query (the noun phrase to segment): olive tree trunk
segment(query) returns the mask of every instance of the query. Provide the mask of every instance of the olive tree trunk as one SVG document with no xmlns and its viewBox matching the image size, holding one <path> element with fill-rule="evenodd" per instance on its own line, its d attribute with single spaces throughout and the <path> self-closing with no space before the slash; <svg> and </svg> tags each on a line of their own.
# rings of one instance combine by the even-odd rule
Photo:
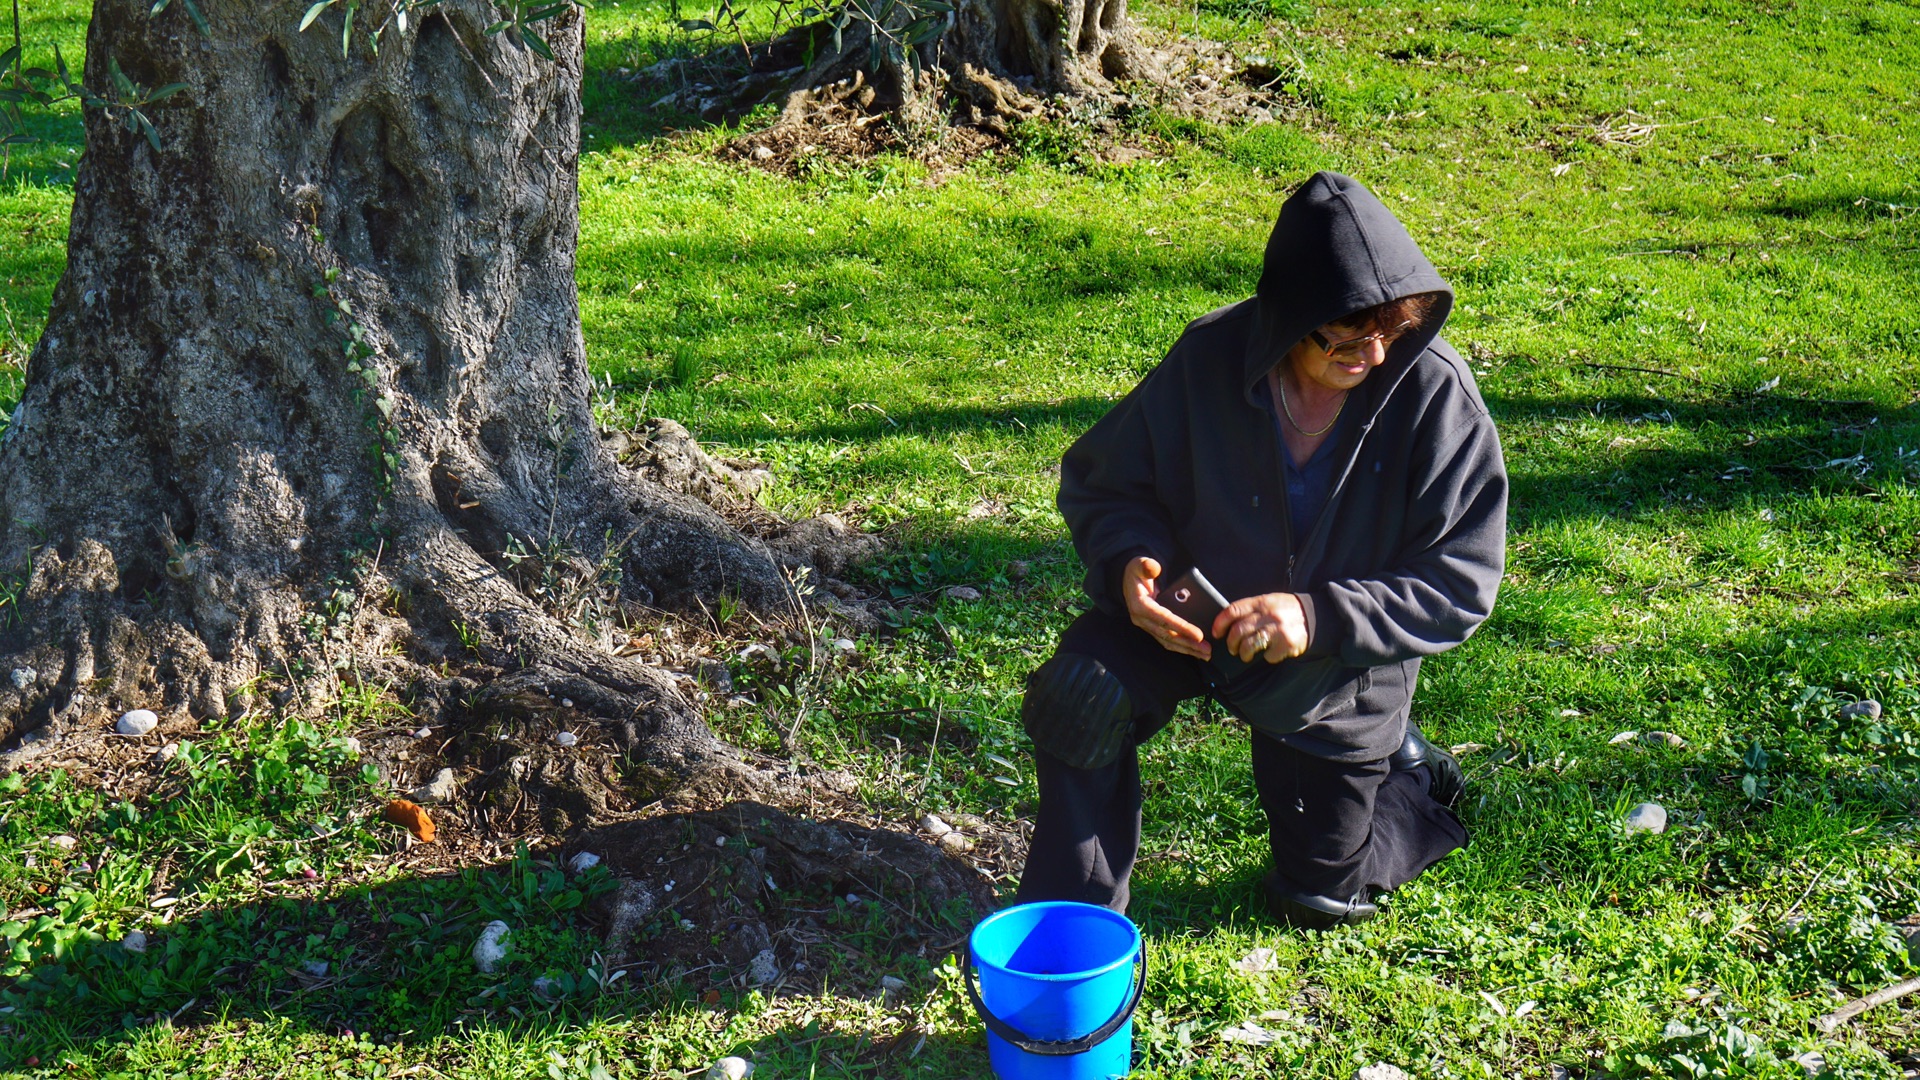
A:
<svg viewBox="0 0 1920 1080">
<path fill-rule="evenodd" d="M 1120 80 L 1155 78 L 1159 73 L 1155 55 L 1138 40 L 1125 0 L 952 0 L 950 12 L 940 16 L 918 0 L 861 0 L 839 11 L 859 11 L 835 34 L 831 18 L 797 27 L 752 55 L 745 71 L 714 79 L 709 71 L 664 99 L 715 122 L 737 119 L 753 106 L 769 99 L 783 100 L 780 125 L 791 125 L 847 107 L 866 113 L 946 114 L 957 122 L 1005 133 L 1006 122 L 1040 112 L 1047 97 L 1081 98 L 1109 93 Z M 671 78 L 689 70 L 689 62 L 675 58 L 654 66 L 653 73 Z M 737 62 L 739 51 L 729 42 L 707 59 L 725 68 Z"/>
<path fill-rule="evenodd" d="M 123 108 L 89 108 L 66 267 L 0 452 L 0 572 L 25 583 L 25 603 L 0 629 L 0 742 L 104 724 L 132 705 L 219 716 L 262 674 L 295 674 L 318 657 L 418 679 L 427 692 L 455 655 L 500 673 L 485 691 L 506 700 L 553 699 L 616 727 L 631 751 L 678 764 L 719 749 L 693 705 L 664 673 L 601 648 L 555 605 L 555 581 L 609 586 L 624 609 L 687 608 L 725 593 L 761 611 L 790 605 L 792 553 L 736 532 L 713 508 L 623 467 L 595 431 L 575 288 L 581 27 L 577 11 L 540 25 L 556 60 L 486 30 L 497 14 L 484 0 L 449 0 L 368 48 L 364 32 L 343 57 L 338 10 L 298 33 L 307 0 L 198 0 L 212 32 L 199 33 L 181 3 L 149 17 L 150 0 L 96 0 L 84 84 L 100 98 L 128 100 L 111 60 L 140 94 L 177 81 L 187 89 L 147 107 L 158 149 Z"/>
</svg>

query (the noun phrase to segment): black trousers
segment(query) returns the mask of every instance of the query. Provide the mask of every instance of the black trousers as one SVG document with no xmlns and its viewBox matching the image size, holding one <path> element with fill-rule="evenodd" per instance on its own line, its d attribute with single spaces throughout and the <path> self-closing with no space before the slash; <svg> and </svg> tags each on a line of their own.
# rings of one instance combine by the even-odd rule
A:
<svg viewBox="0 0 1920 1080">
<path fill-rule="evenodd" d="M 1017 901 L 1076 900 L 1125 911 L 1130 897 L 1129 882 L 1139 845 L 1144 811 L 1136 746 L 1168 723 L 1178 703 L 1207 693 L 1204 664 L 1166 650 L 1128 622 L 1094 611 L 1081 616 L 1063 634 L 1057 651 L 1093 656 L 1121 679 L 1136 707 L 1135 739 L 1110 766 L 1079 770 L 1042 751 L 1035 750 L 1040 806 Z M 1428 796 L 1427 769 L 1393 772 L 1385 760 L 1355 763 L 1320 759 L 1256 730 L 1251 735 L 1252 770 L 1258 797 L 1267 820 L 1274 870 L 1290 890 L 1339 899 L 1397 888 L 1467 841 L 1464 829 L 1452 812 Z"/>
</svg>

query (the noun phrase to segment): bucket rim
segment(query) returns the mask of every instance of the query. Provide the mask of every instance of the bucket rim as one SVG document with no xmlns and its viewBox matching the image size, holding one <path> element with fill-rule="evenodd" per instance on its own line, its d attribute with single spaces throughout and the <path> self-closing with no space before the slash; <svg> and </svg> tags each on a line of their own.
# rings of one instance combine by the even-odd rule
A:
<svg viewBox="0 0 1920 1080">
<path fill-rule="evenodd" d="M 1048 982 L 1086 980 L 1134 963 L 1145 945 L 1138 926 L 1124 915 L 1102 906 L 1075 901 L 1039 901 L 1012 905 L 982 919 L 968 936 L 968 948 L 976 968 L 1003 973 L 1024 979 Z M 1002 918 L 1017 912 L 1056 908 L 1077 909 L 1126 926 L 1130 936 L 1130 947 L 1117 958 L 1106 964 L 1073 972 L 1055 973 L 1038 973 L 1022 971 L 983 959 L 974 943 L 981 931 Z"/>
</svg>

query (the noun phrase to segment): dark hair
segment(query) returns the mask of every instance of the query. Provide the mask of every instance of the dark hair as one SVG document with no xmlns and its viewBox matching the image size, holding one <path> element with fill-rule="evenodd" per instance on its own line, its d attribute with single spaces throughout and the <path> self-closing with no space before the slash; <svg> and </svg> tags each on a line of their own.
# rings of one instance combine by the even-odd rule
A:
<svg viewBox="0 0 1920 1080">
<path fill-rule="evenodd" d="M 1417 327 L 1423 325 L 1432 314 L 1440 294 L 1426 293 L 1401 297 L 1349 314 L 1336 321 L 1337 325 L 1363 333 L 1387 332 L 1409 323 Z"/>
</svg>

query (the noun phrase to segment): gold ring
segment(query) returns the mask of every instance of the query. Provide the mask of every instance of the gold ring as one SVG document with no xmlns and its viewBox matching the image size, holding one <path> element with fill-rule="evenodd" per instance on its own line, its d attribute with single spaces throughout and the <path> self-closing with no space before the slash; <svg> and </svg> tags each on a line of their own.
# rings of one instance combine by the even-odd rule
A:
<svg viewBox="0 0 1920 1080">
<path fill-rule="evenodd" d="M 1263 629 L 1248 639 L 1251 644 L 1257 652 L 1265 652 L 1271 643 L 1270 636 Z"/>
</svg>

